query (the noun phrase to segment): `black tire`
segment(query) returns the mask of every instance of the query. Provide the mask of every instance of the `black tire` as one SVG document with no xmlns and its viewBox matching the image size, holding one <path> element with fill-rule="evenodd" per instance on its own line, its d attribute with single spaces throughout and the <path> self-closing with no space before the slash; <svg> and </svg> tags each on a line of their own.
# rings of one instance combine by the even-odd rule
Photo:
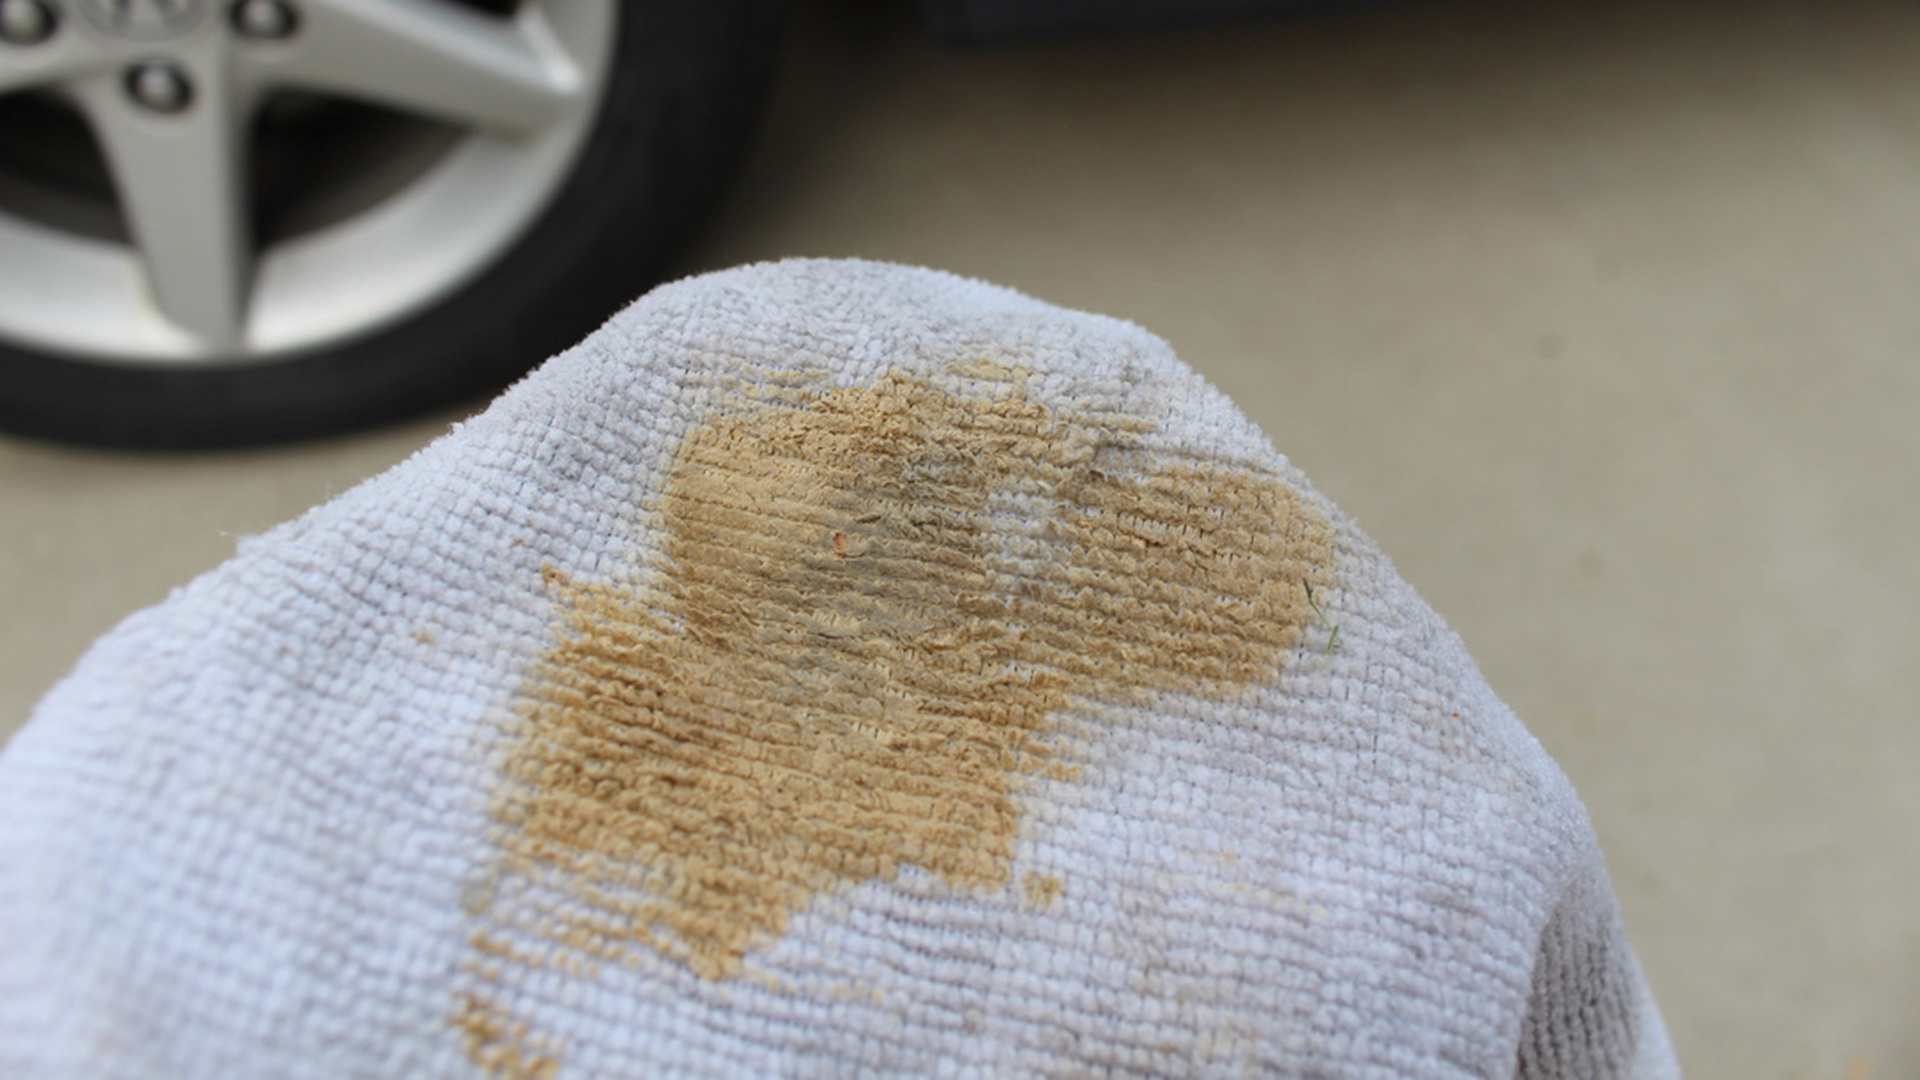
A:
<svg viewBox="0 0 1920 1080">
<path fill-rule="evenodd" d="M 633 0 L 620 5 L 614 64 L 597 118 L 572 170 L 530 228 L 497 259 L 448 296 L 397 323 L 319 349 L 243 364 L 197 364 L 176 369 L 36 351 L 0 338 L 0 428 L 21 435 L 104 446 L 187 449 L 284 442 L 398 420 L 491 392 L 581 336 L 654 282 L 725 186 L 764 97 L 779 31 L 776 0 Z"/>
</svg>

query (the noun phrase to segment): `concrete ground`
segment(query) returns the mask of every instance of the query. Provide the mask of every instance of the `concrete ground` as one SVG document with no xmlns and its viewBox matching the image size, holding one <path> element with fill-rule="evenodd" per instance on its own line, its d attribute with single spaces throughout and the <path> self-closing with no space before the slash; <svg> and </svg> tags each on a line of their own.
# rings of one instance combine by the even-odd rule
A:
<svg viewBox="0 0 1920 1080">
<path fill-rule="evenodd" d="M 1138 37 L 962 52 L 929 44 L 902 4 L 800 6 L 786 69 L 754 159 L 729 209 L 683 270 L 793 254 L 869 256 L 939 266 L 1142 323 L 1234 397 L 1382 546 L 1469 643 L 1493 683 L 1566 767 L 1597 820 L 1639 952 L 1692 1077 L 1920 1077 L 1920 587 L 1920 8 L 1894 0 L 1428 3 Z M 227 555 L 233 543 L 396 461 L 447 427 L 444 417 L 322 445 L 215 456 L 135 457 L 0 440 L 0 726 L 8 731 L 96 634 Z"/>
</svg>

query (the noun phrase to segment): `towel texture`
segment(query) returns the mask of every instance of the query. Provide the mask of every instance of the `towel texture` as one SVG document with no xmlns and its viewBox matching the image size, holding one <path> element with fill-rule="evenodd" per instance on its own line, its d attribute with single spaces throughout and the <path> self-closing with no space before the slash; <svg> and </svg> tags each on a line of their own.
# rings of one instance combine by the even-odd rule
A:
<svg viewBox="0 0 1920 1080">
<path fill-rule="evenodd" d="M 1121 1075 L 1428 1077 L 1675 1076 L 1670 1048 L 1625 939 L 1592 827 L 1566 779 L 1484 682 L 1460 644 L 1371 544 L 1219 394 L 1143 330 L 935 272 L 867 263 L 793 261 L 704 276 L 659 289 L 412 459 L 275 531 L 102 639 L 0 757 L 0 1075 L 90 1077 Z"/>
</svg>

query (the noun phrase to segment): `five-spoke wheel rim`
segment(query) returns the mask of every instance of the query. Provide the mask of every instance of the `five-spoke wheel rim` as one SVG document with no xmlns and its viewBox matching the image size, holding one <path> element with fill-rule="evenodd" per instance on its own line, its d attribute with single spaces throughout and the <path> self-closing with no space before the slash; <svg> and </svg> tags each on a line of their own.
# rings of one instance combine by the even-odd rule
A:
<svg viewBox="0 0 1920 1080">
<path fill-rule="evenodd" d="M 608 79 L 618 0 L 523 0 L 519 3 L 444 0 L 0 0 L 0 103 L 64 109 L 88 130 L 120 229 L 77 228 L 58 181 L 4 175 L 33 148 L 8 155 L 6 124 L 0 121 L 0 341 L 83 360 L 179 367 L 254 362 L 333 345 L 394 323 L 444 297 L 491 264 L 545 209 L 575 167 Z M 318 113 L 343 138 L 326 146 L 288 148 L 288 116 L 308 123 Z M 297 193 L 297 206 L 270 205 L 267 188 Z M 275 155 L 282 183 L 262 180 L 262 161 Z"/>
</svg>

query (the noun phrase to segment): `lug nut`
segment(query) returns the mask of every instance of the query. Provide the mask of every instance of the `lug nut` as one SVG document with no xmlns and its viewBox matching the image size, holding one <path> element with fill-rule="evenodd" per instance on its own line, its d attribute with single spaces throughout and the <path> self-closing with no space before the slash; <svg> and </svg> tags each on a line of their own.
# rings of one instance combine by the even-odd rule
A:
<svg viewBox="0 0 1920 1080">
<path fill-rule="evenodd" d="M 52 9 L 39 0 L 0 0 L 0 40 L 15 45 L 36 45 L 52 37 L 57 25 L 57 19 Z"/>
<path fill-rule="evenodd" d="M 165 114 L 174 114 L 184 111 L 191 103 L 193 95 L 192 86 L 185 73 L 172 64 L 160 61 L 147 61 L 127 69 L 125 84 L 127 91 L 135 102 L 153 112 Z"/>
<path fill-rule="evenodd" d="M 241 36 L 255 40 L 276 41 L 291 37 L 299 25 L 298 12 L 285 0 L 238 0 L 232 10 L 232 22 L 235 29 Z"/>
</svg>

